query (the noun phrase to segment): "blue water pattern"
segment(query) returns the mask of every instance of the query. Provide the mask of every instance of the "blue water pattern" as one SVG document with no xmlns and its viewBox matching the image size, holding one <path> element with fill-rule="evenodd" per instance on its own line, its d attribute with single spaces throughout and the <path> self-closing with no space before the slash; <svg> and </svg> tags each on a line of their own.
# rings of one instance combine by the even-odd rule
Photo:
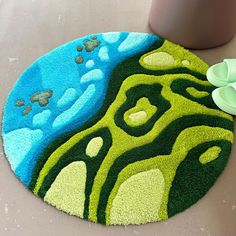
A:
<svg viewBox="0 0 236 236">
<path fill-rule="evenodd" d="M 70 42 L 55 49 L 38 59 L 20 76 L 8 97 L 4 110 L 2 130 L 5 152 L 13 170 L 22 182 L 28 187 L 32 176 L 32 172 L 39 157 L 42 152 L 47 145 L 56 138 L 79 127 L 96 113 L 103 103 L 108 85 L 110 74 L 117 64 L 129 57 L 150 47 L 159 37 L 149 34 L 142 33 L 114 32 L 87 36 Z M 46 90 L 52 90 L 52 96 L 48 98 L 48 103 L 43 105 L 38 102 L 33 102 L 31 98 L 33 94 Z M 91 39 L 95 35 L 97 40 L 101 43 L 97 46 L 89 53 L 84 48 L 81 52 L 76 50 L 78 46 L 84 46 L 83 41 Z M 26 115 L 21 115 L 27 106 L 31 106 L 32 110 Z M 78 56 L 82 56 L 84 63 L 76 63 L 74 59 Z M 15 105 L 17 100 L 24 100 L 24 105 L 20 106 Z"/>
</svg>

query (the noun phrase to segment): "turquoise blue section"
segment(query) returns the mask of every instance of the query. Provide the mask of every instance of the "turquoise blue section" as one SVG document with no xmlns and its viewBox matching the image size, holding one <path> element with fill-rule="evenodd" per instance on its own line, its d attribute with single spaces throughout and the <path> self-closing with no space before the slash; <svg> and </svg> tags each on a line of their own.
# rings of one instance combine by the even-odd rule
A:
<svg viewBox="0 0 236 236">
<path fill-rule="evenodd" d="M 78 90 L 77 90 L 73 88 L 68 88 L 64 93 L 60 99 L 58 100 L 57 105 L 59 107 L 63 107 L 65 106 L 72 101 L 75 100 L 76 96 L 77 97 Z M 79 92 L 81 92 L 80 90 Z"/>
<path fill-rule="evenodd" d="M 159 38 L 155 35 L 140 33 L 117 32 L 111 33 L 96 34 L 77 39 L 55 49 L 36 60 L 19 78 L 9 95 L 5 105 L 2 127 L 2 134 L 7 157 L 11 165 L 13 170 L 23 183 L 28 187 L 34 167 L 40 155 L 46 146 L 57 137 L 79 127 L 96 113 L 102 105 L 104 100 L 111 72 L 118 64 L 127 58 L 148 48 Z M 42 92 L 46 90 L 51 90 L 52 94 L 47 105 L 42 106 L 37 102 L 32 102 L 30 98 L 35 93 Z M 91 36 L 96 36 L 100 43 L 100 45 L 90 52 L 84 50 L 80 52 L 76 50 L 78 46 L 83 46 L 84 40 L 91 40 Z M 25 105 L 20 107 L 15 106 L 16 101 L 20 99 L 25 101 Z M 32 111 L 25 115 L 21 114 L 27 106 L 32 106 Z M 77 56 L 83 56 L 83 63 L 78 64 L 74 61 Z M 24 145 L 23 141 L 19 138 L 14 137 L 14 133 L 26 140 L 24 151 L 22 148 Z M 36 131 L 37 137 L 30 141 L 30 138 Z M 86 61 L 90 61 L 87 65 Z"/>
<path fill-rule="evenodd" d="M 45 110 L 41 112 L 35 115 L 34 114 L 33 121 L 33 126 L 35 127 L 39 126 L 40 127 L 44 125 L 48 120 L 52 112 L 49 110 Z"/>
<path fill-rule="evenodd" d="M 36 143 L 41 139 L 42 139 L 43 135 L 42 131 L 40 129 L 36 130 L 31 130 L 27 128 L 21 128 L 23 129 L 18 129 L 5 134 L 4 141 L 5 148 L 5 152 L 11 164 L 12 170 L 15 171 L 17 167 L 22 160 L 27 154 L 35 143 Z"/>
</svg>

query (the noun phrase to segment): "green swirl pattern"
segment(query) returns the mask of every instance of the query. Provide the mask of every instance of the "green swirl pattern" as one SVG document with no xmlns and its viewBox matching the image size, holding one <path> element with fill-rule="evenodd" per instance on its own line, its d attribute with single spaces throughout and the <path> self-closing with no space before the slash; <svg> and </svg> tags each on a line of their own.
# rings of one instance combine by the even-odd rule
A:
<svg viewBox="0 0 236 236">
<path fill-rule="evenodd" d="M 62 137 L 49 145 L 37 163 L 30 186 L 31 190 L 47 202 L 68 213 L 91 221 L 109 225 L 114 224 L 143 224 L 149 222 L 165 220 L 189 207 L 205 195 L 223 170 L 229 157 L 233 140 L 233 122 L 232 117 L 217 109 L 212 100 L 211 93 L 214 88 L 206 80 L 205 74 L 208 67 L 201 59 L 181 47 L 164 40 L 159 40 L 147 51 L 136 55 L 125 60 L 116 67 L 111 76 L 105 101 L 100 111 L 81 127 L 70 135 Z"/>
</svg>

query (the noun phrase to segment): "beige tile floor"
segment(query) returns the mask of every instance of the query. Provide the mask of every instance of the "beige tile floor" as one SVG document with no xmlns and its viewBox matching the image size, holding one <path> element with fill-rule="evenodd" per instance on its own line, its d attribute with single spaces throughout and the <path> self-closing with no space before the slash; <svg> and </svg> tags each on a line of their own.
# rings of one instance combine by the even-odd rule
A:
<svg viewBox="0 0 236 236">
<path fill-rule="evenodd" d="M 30 63 L 53 48 L 63 43 L 90 33 L 112 31 L 128 31 L 149 32 L 147 25 L 147 18 L 150 4 L 150 0 L 63 0 L 0 0 L 0 108 L 2 109 L 7 95 L 17 78 Z M 74 235 L 82 236 L 93 235 L 99 236 L 114 235 L 134 235 L 157 236 L 161 235 L 168 236 L 199 236 L 236 236 L 236 145 L 234 145 L 230 160 L 225 170 L 214 186 L 203 199 L 189 209 L 165 222 L 155 223 L 140 226 L 118 227 L 106 227 L 87 222 L 60 212 L 44 203 L 28 192 L 13 175 L 5 158 L 1 144 L 0 151 L 0 236 L 26 236 L 30 235 L 39 236 L 46 236 L 53 235 L 58 236 L 65 235 L 69 236 Z M 236 38 L 225 46 L 209 50 L 195 52 L 210 64 L 216 63 L 226 57 L 236 57 Z"/>
</svg>

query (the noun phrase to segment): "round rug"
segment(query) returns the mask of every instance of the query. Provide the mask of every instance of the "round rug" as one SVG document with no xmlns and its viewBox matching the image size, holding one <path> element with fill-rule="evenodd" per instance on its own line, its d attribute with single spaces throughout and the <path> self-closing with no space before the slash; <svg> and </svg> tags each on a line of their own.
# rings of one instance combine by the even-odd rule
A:
<svg viewBox="0 0 236 236">
<path fill-rule="evenodd" d="M 203 197 L 223 170 L 230 155 L 233 138 L 233 120 L 231 116 L 221 111 L 215 106 L 211 96 L 214 87 L 207 82 L 205 74 L 208 68 L 207 64 L 186 49 L 154 35 L 143 33 L 114 32 L 89 35 L 58 47 L 35 61 L 19 78 L 9 95 L 5 105 L 2 130 L 5 152 L 14 173 L 28 189 L 48 203 L 65 212 L 91 221 L 109 225 L 114 224 L 140 224 L 164 220 L 186 209 Z"/>
</svg>

